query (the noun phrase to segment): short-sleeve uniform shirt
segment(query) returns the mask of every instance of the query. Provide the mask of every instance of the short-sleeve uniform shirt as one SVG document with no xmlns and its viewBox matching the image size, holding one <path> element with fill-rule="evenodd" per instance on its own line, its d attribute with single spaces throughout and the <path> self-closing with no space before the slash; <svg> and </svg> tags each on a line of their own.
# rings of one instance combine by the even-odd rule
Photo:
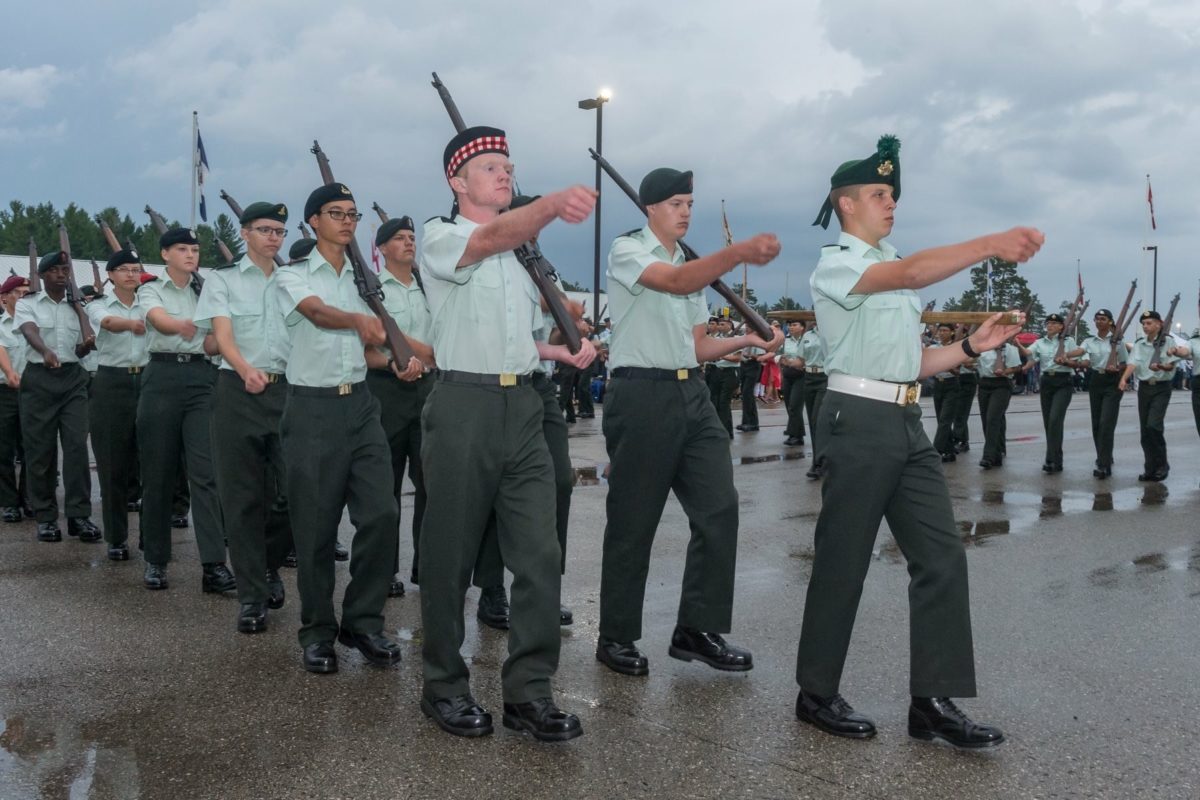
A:
<svg viewBox="0 0 1200 800">
<path fill-rule="evenodd" d="M 1089 362 L 1091 369 L 1100 372 L 1105 372 L 1110 355 L 1113 351 L 1111 334 L 1103 338 L 1095 335 L 1086 338 L 1082 344 L 1084 351 L 1083 359 Z M 1116 351 L 1117 357 L 1116 361 L 1117 365 L 1123 365 L 1127 363 L 1127 355 L 1126 348 L 1118 344 Z"/>
<path fill-rule="evenodd" d="M 143 284 L 138 291 L 138 299 L 146 316 L 155 308 L 160 308 L 176 320 L 194 320 L 198 299 L 196 291 L 193 287 L 194 277 L 181 287 L 172 280 L 167 272 L 160 279 Z M 152 323 L 147 323 L 147 345 L 149 352 L 203 355 L 204 330 L 199 330 L 193 338 L 186 340 L 179 335 L 161 333 Z"/>
<path fill-rule="evenodd" d="M 15 318 L 7 313 L 7 311 L 0 310 L 0 345 L 6 349 L 13 369 L 19 376 L 23 373 L 26 360 L 26 342 L 24 337 L 15 327 Z M 0 373 L 0 385 L 7 385 L 7 379 Z"/>
<path fill-rule="evenodd" d="M 1139 381 L 1154 383 L 1158 383 L 1172 380 L 1175 371 L 1150 370 L 1149 366 L 1154 359 L 1155 346 L 1143 337 L 1139 337 L 1134 343 L 1129 354 L 1129 362 L 1135 366 L 1135 374 Z M 1179 361 L 1177 356 L 1169 354 L 1167 349 L 1176 346 L 1174 342 L 1169 336 L 1163 346 L 1158 359 L 1159 363 L 1167 366 L 1175 364 Z"/>
<path fill-rule="evenodd" d="M 212 330 L 212 318 L 223 317 L 230 320 L 235 343 L 243 358 L 254 368 L 271 373 L 285 373 L 291 347 L 280 305 L 281 297 L 277 287 L 280 268 L 276 267 L 269 277 L 246 255 L 234 265 L 213 270 L 206 281 L 195 311 L 195 324 L 203 329 Z M 234 368 L 224 359 L 219 367 L 228 371 Z"/>
<path fill-rule="evenodd" d="M 144 321 L 144 310 L 136 293 L 132 305 L 125 305 L 114 293 L 105 295 L 89 303 L 86 310 L 96 332 L 98 365 L 108 367 L 144 367 L 148 361 L 147 339 L 149 334 L 138 335 L 131 331 L 116 332 L 106 330 L 101 326 L 104 320 L 110 318 Z"/>
<path fill-rule="evenodd" d="M 1028 349 L 1031 355 L 1041 365 L 1041 374 L 1068 374 L 1073 372 L 1073 368 L 1067 365 L 1057 364 L 1054 360 L 1057 355 L 1059 342 L 1057 337 L 1052 339 L 1044 335 L 1034 342 Z M 1073 337 L 1068 336 L 1064 338 L 1063 349 L 1064 354 L 1076 350 L 1077 346 Z"/>
<path fill-rule="evenodd" d="M 80 323 L 74 308 L 64 298 L 56 302 L 44 290 L 34 295 L 28 295 L 18 300 L 15 309 L 15 328 L 19 336 L 21 326 L 31 322 L 38 326 L 42 340 L 55 354 L 61 364 L 76 363 L 80 360 L 75 352 L 75 347 L 80 341 Z M 27 363 L 44 364 L 43 356 L 31 347 L 26 347 Z"/>
<path fill-rule="evenodd" d="M 995 375 L 996 363 L 999 358 L 999 354 L 995 348 L 980 353 L 978 360 L 978 373 L 981 378 L 991 378 L 1002 377 Z M 1020 354 L 1017 348 L 1011 343 L 1006 343 L 1003 348 L 1002 368 L 1012 368 L 1021 366 Z"/>
</svg>

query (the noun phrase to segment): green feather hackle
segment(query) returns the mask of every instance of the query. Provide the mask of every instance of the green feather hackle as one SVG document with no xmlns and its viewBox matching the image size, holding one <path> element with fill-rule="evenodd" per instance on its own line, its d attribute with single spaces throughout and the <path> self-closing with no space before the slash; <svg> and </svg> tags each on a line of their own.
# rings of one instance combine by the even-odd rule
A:
<svg viewBox="0 0 1200 800">
<path fill-rule="evenodd" d="M 898 138 L 891 134 L 884 134 L 879 139 L 877 145 L 877 153 L 878 157 L 881 161 L 897 158 L 900 147 L 900 142 Z"/>
</svg>

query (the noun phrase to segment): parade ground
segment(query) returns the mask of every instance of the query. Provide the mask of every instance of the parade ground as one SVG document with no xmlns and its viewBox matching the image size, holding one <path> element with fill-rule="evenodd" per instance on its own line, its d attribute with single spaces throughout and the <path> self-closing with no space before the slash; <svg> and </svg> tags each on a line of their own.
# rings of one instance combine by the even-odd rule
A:
<svg viewBox="0 0 1200 800">
<path fill-rule="evenodd" d="M 979 419 L 971 417 L 972 451 L 944 466 L 969 562 L 979 697 L 961 702 L 972 718 L 1002 727 L 1009 741 L 990 752 L 963 752 L 910 739 L 906 732 L 909 651 L 905 561 L 884 526 L 865 588 L 841 691 L 880 726 L 877 739 L 852 742 L 831 737 L 796 721 L 794 669 L 821 486 L 805 477 L 812 450 L 783 447 L 784 411 L 764 408 L 760 432 L 736 435 L 731 448 L 741 513 L 733 642 L 754 651 L 754 671 L 732 675 L 668 657 L 688 536 L 686 518 L 672 498 L 659 528 L 647 592 L 641 648 L 651 660 L 648 678 L 613 674 L 594 660 L 606 491 L 601 416 L 571 426 L 572 457 L 577 470 L 563 599 L 576 621 L 564 629 L 555 691 L 561 706 L 580 715 L 586 735 L 565 745 L 544 745 L 500 727 L 500 668 L 506 653 L 505 635 L 475 623 L 475 589 L 469 594 L 466 641 L 475 697 L 496 716 L 496 735 L 467 741 L 444 734 L 420 713 L 420 588 L 387 603 L 386 632 L 401 640 L 400 667 L 382 671 L 340 645 L 341 672 L 325 677 L 301 668 L 295 570 L 284 570 L 288 599 L 262 635 L 236 633 L 237 599 L 200 592 L 200 566 L 191 529 L 176 531 L 169 591 L 145 591 L 140 558 L 110 563 L 103 544 L 37 543 L 33 521 L 0 527 L 0 631 L 7 655 L 0 662 L 0 800 L 28 798 L 689 798 L 1192 798 L 1200 796 L 1200 771 L 1191 739 L 1200 712 L 1198 612 L 1200 608 L 1200 450 L 1187 392 L 1176 392 L 1166 418 L 1171 474 L 1165 483 L 1138 483 L 1141 464 L 1135 396 L 1126 396 L 1118 428 L 1113 478 L 1095 480 L 1086 394 L 1076 394 L 1067 417 L 1064 472 L 1043 474 L 1043 442 L 1037 395 L 1015 396 L 1008 414 L 1008 455 L 1003 468 L 982 472 Z M 410 496 L 402 509 L 401 565 L 408 578 Z M 924 399 L 926 429 L 933 431 L 931 402 Z M 342 542 L 351 545 L 349 520 L 342 520 Z M 348 564 L 337 565 L 340 586 L 348 579 Z"/>
</svg>

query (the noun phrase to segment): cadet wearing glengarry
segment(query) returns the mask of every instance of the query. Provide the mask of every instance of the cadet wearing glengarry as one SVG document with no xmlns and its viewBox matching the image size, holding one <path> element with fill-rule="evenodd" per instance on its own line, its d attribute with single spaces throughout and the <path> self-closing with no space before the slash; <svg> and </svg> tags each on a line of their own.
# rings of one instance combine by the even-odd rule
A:
<svg viewBox="0 0 1200 800">
<path fill-rule="evenodd" d="M 293 544 L 285 490 L 286 477 L 279 432 L 288 387 L 284 376 L 291 347 L 280 307 L 275 258 L 286 236 L 287 206 L 259 201 L 245 207 L 238 222 L 247 253 L 237 262 L 215 269 L 205 284 L 195 311 L 195 324 L 214 334 L 221 357 L 213 399 L 212 422 L 213 462 L 232 564 L 236 575 L 239 604 L 237 629 L 245 634 L 263 631 L 267 626 L 267 608 L 280 609 L 285 601 L 283 584 L 278 572 Z"/>
<path fill-rule="evenodd" d="M 783 344 L 777 357 L 781 372 L 782 383 L 781 390 L 787 412 L 787 425 L 785 429 L 785 446 L 803 446 L 805 437 L 803 385 L 806 374 L 804 368 L 805 363 L 801 354 L 801 338 L 804 333 L 804 322 L 797 320 L 788 322 L 788 335 Z"/>
<path fill-rule="evenodd" d="M 1178 357 L 1169 332 L 1160 349 L 1155 346 L 1164 326 L 1158 311 L 1146 310 L 1139 316 L 1144 335 L 1133 344 L 1128 356 L 1128 362 L 1118 385 L 1120 391 L 1125 391 L 1130 377 L 1136 375 L 1138 379 L 1138 409 L 1141 445 L 1144 453 L 1144 471 L 1138 477 L 1139 481 L 1158 482 L 1167 479 L 1170 465 L 1167 456 L 1167 448 L 1164 432 L 1164 420 L 1172 392 L 1172 383 Z"/>
<path fill-rule="evenodd" d="M 1114 436 L 1123 392 L 1119 387 L 1121 373 L 1127 361 L 1127 349 L 1120 341 L 1115 348 L 1116 358 L 1112 368 L 1108 366 L 1114 350 L 1112 338 L 1115 334 L 1112 313 L 1107 309 L 1101 309 L 1093 316 L 1098 332 L 1084 341 L 1082 346 L 1071 353 L 1072 357 L 1084 356 L 1082 360 L 1090 365 L 1090 379 L 1088 387 L 1090 404 L 1092 434 L 1097 456 L 1092 476 L 1102 478 L 1111 476 L 1112 469 Z"/>
<path fill-rule="evenodd" d="M 642 635 L 643 604 L 652 546 L 668 495 L 673 490 L 689 520 L 691 533 L 676 624 L 667 653 L 684 661 L 699 660 L 719 670 L 742 671 L 753 668 L 751 652 L 726 643 L 721 634 L 731 631 L 739 516 L 727 439 L 697 365 L 755 345 L 773 353 L 783 341 L 781 330 L 769 343 L 754 335 L 719 338 L 707 337 L 704 288 L 740 263 L 766 264 L 777 256 L 781 246 L 774 235 L 764 233 L 688 263 L 679 242 L 689 226 L 692 206 L 692 173 L 661 167 L 645 175 L 638 192 L 647 211 L 648 225 L 617 238 L 610 249 L 608 268 L 609 308 L 614 327 L 603 427 L 611 465 L 606 510 L 597 660 L 619 673 L 645 675 L 649 661 L 634 645 Z"/>
<path fill-rule="evenodd" d="M 145 311 L 138 298 L 142 267 L 139 256 L 134 250 L 124 249 L 113 254 L 105 264 L 112 286 L 110 292 L 87 306 L 88 315 L 97 334 L 98 367 L 91 384 L 89 409 L 91 436 L 101 494 L 103 529 L 110 560 L 123 561 L 128 559 L 128 505 L 130 476 L 138 470 L 137 441 L 137 411 L 143 371 L 148 362 Z"/>
<path fill-rule="evenodd" d="M 1006 412 L 1012 397 L 1012 375 L 1020 371 L 1021 365 L 1019 349 L 1011 343 L 1005 343 L 1002 347 L 983 351 L 978 358 L 979 387 L 978 391 L 980 418 L 985 440 L 983 455 L 978 465 L 984 469 L 1002 466 L 1006 451 Z"/>
<path fill-rule="evenodd" d="M 1042 470 L 1051 473 L 1061 472 L 1063 467 L 1063 428 L 1066 413 L 1074 392 L 1072 380 L 1074 369 L 1083 366 L 1081 362 L 1073 360 L 1068 354 L 1077 350 L 1073 337 L 1065 336 L 1063 317 L 1058 314 L 1049 314 L 1045 321 L 1045 335 L 1034 342 L 1028 349 L 1030 356 L 1022 370 L 1029 373 L 1036 365 L 1041 364 L 1040 391 L 1040 402 L 1046 438 L 1046 455 Z M 1059 357 L 1060 337 L 1063 355 Z"/>
<path fill-rule="evenodd" d="M 199 245 L 193 229 L 175 227 L 160 236 L 161 255 L 167 268 L 163 278 L 143 284 L 137 296 L 146 316 L 149 362 L 143 374 L 137 412 L 137 432 L 142 485 L 141 535 L 146 563 L 143 581 L 148 589 L 167 589 L 166 565 L 171 559 L 171 515 L 181 457 L 186 463 L 196 541 L 203 566 L 202 591 L 219 593 L 235 590 L 237 581 L 225 565 L 226 545 L 212 459 L 211 414 L 215 370 L 206 353 L 215 353 L 216 342 L 197 328 L 193 320 L 198 300 Z"/>
<path fill-rule="evenodd" d="M 919 335 L 922 308 L 915 290 L 946 278 L 992 255 L 1023 262 L 1036 252 L 1043 238 L 1037 231 L 1020 228 L 955 245 L 922 251 L 902 261 L 884 237 L 891 232 L 900 188 L 899 141 L 885 135 L 868 158 L 844 163 L 831 176 L 830 193 L 815 223 L 825 226 L 835 211 L 843 230 L 837 245 L 825 246 L 811 281 L 815 310 L 828 354 L 829 387 L 818 421 L 827 468 L 814 540 L 815 550 L 797 658 L 797 717 L 827 733 L 858 739 L 876 735 L 874 723 L 854 711 L 838 692 L 860 596 L 881 519 L 885 517 L 909 564 L 911 703 L 908 715 L 909 734 L 920 739 L 941 738 L 959 747 L 984 747 L 1003 741 L 1000 730 L 971 722 L 947 696 L 974 696 L 975 681 L 965 554 L 938 457 L 922 427 L 918 380 L 1000 345 L 1020 328 L 999 326 L 995 315 L 959 346 L 921 350 Z"/>
<path fill-rule="evenodd" d="M 25 339 L 15 328 L 13 314 L 17 300 L 28 291 L 29 279 L 13 274 L 0 285 L 0 347 L 4 348 L 7 368 L 0 362 L 0 509 L 5 523 L 20 523 L 23 518 L 23 510 L 28 507 L 27 490 L 28 466 L 24 461 L 21 439 L 19 400 L 20 377 L 25 367 Z M 20 479 L 16 475 L 15 460 L 19 455 L 22 461 Z"/>
<path fill-rule="evenodd" d="M 380 405 L 366 387 L 366 348 L 385 344 L 384 326 L 360 297 L 347 251 L 361 217 L 349 188 L 334 181 L 311 192 L 303 212 L 318 241 L 307 257 L 276 272 L 280 309 L 286 321 L 291 347 L 287 365 L 287 394 L 280 431 L 287 476 L 286 490 L 298 564 L 297 584 L 301 603 L 301 626 L 298 633 L 305 670 L 317 673 L 336 673 L 339 661 L 332 640 L 359 650 L 373 665 L 390 666 L 401 660 L 399 646 L 383 634 L 383 613 L 397 548 L 397 512 L 387 441 L 380 423 Z M 333 605 L 335 544 L 343 511 L 347 506 L 354 529 L 349 581 L 344 594 L 340 625 Z"/>
<path fill-rule="evenodd" d="M 61 533 L 57 527 L 56 472 L 58 443 L 61 436 L 65 512 L 68 519 L 68 534 L 87 542 L 99 541 L 102 533 L 91 521 L 91 486 L 87 445 L 88 428 L 87 385 L 90 377 L 78 361 L 95 347 L 94 339 L 81 341 L 79 316 L 65 299 L 69 270 L 73 268 L 62 251 L 55 251 L 43 257 L 36 268 L 42 277 L 43 291 L 23 298 L 16 304 L 14 325 L 28 343 L 26 367 L 21 377 L 20 413 L 23 442 L 29 470 L 29 500 L 36 514 L 39 541 L 61 541 Z"/>
</svg>

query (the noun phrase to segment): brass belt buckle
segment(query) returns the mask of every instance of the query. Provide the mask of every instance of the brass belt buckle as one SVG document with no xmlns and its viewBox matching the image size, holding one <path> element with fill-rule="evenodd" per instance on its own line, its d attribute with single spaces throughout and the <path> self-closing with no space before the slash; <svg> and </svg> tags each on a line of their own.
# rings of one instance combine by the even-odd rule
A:
<svg viewBox="0 0 1200 800">
<path fill-rule="evenodd" d="M 687 369 L 676 369 L 676 379 L 680 381 L 684 381 L 688 379 L 689 375 L 688 376 L 689 370 Z"/>
<path fill-rule="evenodd" d="M 337 392 L 339 396 L 351 395 L 352 389 L 352 384 L 346 383 L 347 384 L 342 384 L 337 387 Z"/>
<path fill-rule="evenodd" d="M 517 375 L 513 373 L 501 373 L 499 377 L 499 385 L 502 387 L 511 387 L 517 385 Z"/>
<path fill-rule="evenodd" d="M 919 384 L 914 383 L 907 386 L 905 394 L 905 401 L 903 405 L 910 405 L 917 402 L 919 398 L 920 392 Z"/>
<path fill-rule="evenodd" d="M 267 373 L 267 382 L 271 384 L 275 384 L 279 381 L 280 375 L 275 373 Z"/>
</svg>

